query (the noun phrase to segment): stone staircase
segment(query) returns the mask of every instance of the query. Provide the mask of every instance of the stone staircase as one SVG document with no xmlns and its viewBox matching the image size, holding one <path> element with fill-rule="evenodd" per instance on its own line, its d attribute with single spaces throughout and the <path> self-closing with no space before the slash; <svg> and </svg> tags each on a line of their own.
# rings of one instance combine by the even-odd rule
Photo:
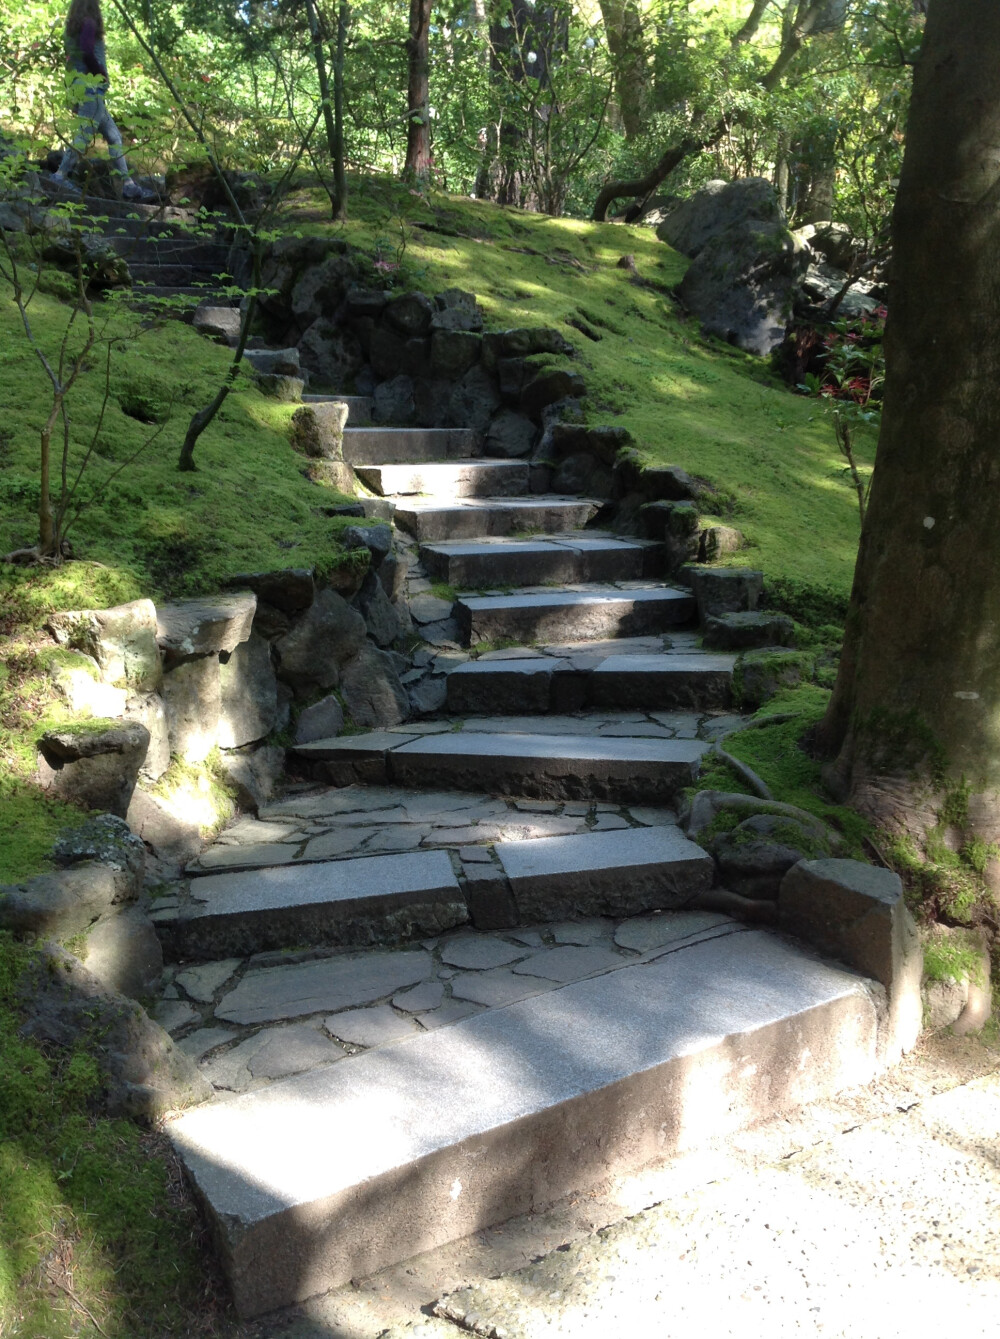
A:
<svg viewBox="0 0 1000 1339">
<path fill-rule="evenodd" d="M 436 706 L 399 726 L 300 743 L 291 754 L 311 778 L 224 832 L 152 910 L 175 974 L 157 1014 L 215 1085 L 220 1100 L 178 1117 L 168 1132 L 212 1220 L 239 1311 L 254 1317 L 788 1108 L 870 1080 L 882 1062 L 884 1011 L 872 981 L 770 931 L 747 926 L 718 910 L 713 859 L 680 829 L 677 807 L 712 742 L 732 726 L 733 656 L 699 650 L 698 617 L 745 607 L 752 580 L 738 572 L 711 573 L 693 588 L 662 581 L 663 546 L 598 529 L 603 503 L 582 497 L 535 494 L 524 462 L 478 458 L 472 432 L 371 426 L 371 402 L 351 396 L 342 451 L 367 490 L 370 514 L 394 519 L 410 562 L 409 604 L 423 641 L 406 681 L 430 665 L 446 670 Z"/>
<path fill-rule="evenodd" d="M 221 290 L 233 282 L 230 274 L 232 235 L 221 221 L 216 228 L 204 222 L 195 211 L 163 204 L 154 205 L 94 196 L 71 196 L 47 180 L 40 187 L 51 200 L 79 202 L 83 207 L 78 219 L 84 230 L 99 238 L 126 261 L 132 280 L 133 297 L 138 300 L 155 299 L 187 299 L 186 304 L 180 304 L 183 315 L 189 315 L 200 302 L 222 307 L 232 305 L 234 300 Z"/>
</svg>

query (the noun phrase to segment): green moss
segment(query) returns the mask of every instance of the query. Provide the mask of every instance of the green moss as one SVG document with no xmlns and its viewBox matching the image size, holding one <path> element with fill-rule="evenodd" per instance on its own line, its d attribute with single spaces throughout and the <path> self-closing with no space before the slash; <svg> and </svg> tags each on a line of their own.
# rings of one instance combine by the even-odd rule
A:
<svg viewBox="0 0 1000 1339">
<path fill-rule="evenodd" d="M 185 821 L 196 823 L 203 837 L 209 838 L 217 834 L 234 815 L 236 806 L 236 790 L 224 769 L 220 752 L 214 747 L 203 763 L 190 763 L 174 757 L 168 769 L 151 788 L 152 793 L 161 799 L 167 809 Z"/>
<path fill-rule="evenodd" d="M 89 717 L 80 719 L 63 721 L 58 726 L 59 733 L 73 736 L 85 736 L 105 733 L 106 731 L 120 727 L 121 721 L 114 718 Z"/>
<path fill-rule="evenodd" d="M 49 797 L 36 787 L 16 778 L 9 778 L 0 787 L 0 883 L 18 883 L 51 869 L 50 854 L 56 838 L 64 828 L 77 826 L 87 818 L 81 810 Z"/>
<path fill-rule="evenodd" d="M 59 1339 L 98 1332 L 69 1296 L 49 1282 L 46 1264 L 85 1302 L 106 1339 L 149 1339 L 167 1333 L 185 1333 L 204 1292 L 196 1219 L 189 1206 L 170 1204 L 167 1169 L 155 1143 L 128 1121 L 95 1118 L 101 1087 L 94 1058 L 82 1048 L 45 1053 L 18 1036 L 22 1018 L 15 991 L 34 951 L 0 932 L 0 1218 L 0 1317 L 13 1325 L 12 1334 Z"/>
<path fill-rule="evenodd" d="M 924 975 L 928 980 L 961 982 L 967 980 L 985 989 L 987 982 L 981 950 L 966 940 L 957 931 L 946 936 L 939 934 L 931 935 L 924 943 Z"/>
</svg>

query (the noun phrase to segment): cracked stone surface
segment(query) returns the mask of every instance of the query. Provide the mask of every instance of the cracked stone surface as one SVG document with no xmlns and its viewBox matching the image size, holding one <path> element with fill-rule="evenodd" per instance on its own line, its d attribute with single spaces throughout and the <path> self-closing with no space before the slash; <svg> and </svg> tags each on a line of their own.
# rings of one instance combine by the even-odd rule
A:
<svg viewBox="0 0 1000 1339">
<path fill-rule="evenodd" d="M 452 940 L 442 952 L 442 961 L 450 966 L 467 969 L 472 968 L 487 969 L 504 965 L 524 956 L 524 949 L 486 935 L 469 935 Z"/>
</svg>

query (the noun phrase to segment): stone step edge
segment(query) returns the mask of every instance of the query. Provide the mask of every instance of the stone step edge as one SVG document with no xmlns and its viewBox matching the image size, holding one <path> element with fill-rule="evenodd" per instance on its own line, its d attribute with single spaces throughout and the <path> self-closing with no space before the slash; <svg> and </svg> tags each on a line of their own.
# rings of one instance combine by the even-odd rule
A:
<svg viewBox="0 0 1000 1339">
<path fill-rule="evenodd" d="M 714 1136 L 731 1135 L 765 1117 L 870 1081 L 878 1072 L 878 1011 L 868 980 L 807 957 L 794 946 L 755 930 L 564 986 L 240 1097 L 182 1114 L 168 1132 L 220 1234 L 223 1257 L 239 1312 L 247 1318 L 295 1302 L 501 1221 L 613 1175 L 654 1163 Z"/>
<path fill-rule="evenodd" d="M 497 930 L 585 915 L 623 917 L 683 908 L 714 885 L 714 865 L 707 853 L 672 827 L 641 827 L 495 842 L 485 847 L 491 860 L 462 865 L 457 844 L 410 852 L 260 865 L 186 870 L 192 902 L 159 910 L 154 903 L 150 915 L 171 957 L 196 959 L 280 948 L 298 930 L 316 934 L 315 942 L 354 946 L 440 933 L 470 920 L 479 930 Z M 295 871 L 308 868 L 314 880 L 326 870 L 359 888 L 377 886 L 381 872 L 386 874 L 384 893 L 337 897 L 335 883 L 322 895 L 296 899 L 293 883 L 288 901 L 267 903 L 267 882 L 291 882 Z M 391 885 L 402 864 L 422 865 L 427 872 L 402 893 Z M 211 890 L 221 892 L 222 910 L 211 906 Z"/>
</svg>

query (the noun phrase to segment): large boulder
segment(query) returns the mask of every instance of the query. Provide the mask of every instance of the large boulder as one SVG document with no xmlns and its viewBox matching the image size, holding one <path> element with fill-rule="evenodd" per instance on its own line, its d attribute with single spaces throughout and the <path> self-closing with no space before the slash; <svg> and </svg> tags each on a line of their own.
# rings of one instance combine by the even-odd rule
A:
<svg viewBox="0 0 1000 1339">
<path fill-rule="evenodd" d="M 175 666 L 165 677 L 162 692 L 171 753 L 189 763 L 203 762 L 218 741 L 221 700 L 220 662 L 217 654 L 208 654 L 188 659 Z"/>
<path fill-rule="evenodd" d="M 353 659 L 344 666 L 341 683 L 344 702 L 355 725 L 370 729 L 382 729 L 402 723 L 409 715 L 409 701 L 390 656 L 365 642 Z"/>
<path fill-rule="evenodd" d="M 45 732 L 38 743 L 38 781 L 42 787 L 63 799 L 89 809 L 105 811 L 125 817 L 150 741 L 149 731 L 140 722 L 131 720 L 104 720 L 97 718 Z"/>
<path fill-rule="evenodd" d="M 157 638 L 161 648 L 169 659 L 177 660 L 193 656 L 232 651 L 250 636 L 256 605 L 256 596 L 250 591 L 212 597 L 202 597 L 161 605 L 157 611 Z"/>
<path fill-rule="evenodd" d="M 340 667 L 359 651 L 365 641 L 367 631 L 363 616 L 334 591 L 324 588 L 317 595 L 312 605 L 291 631 L 275 643 L 280 677 L 297 689 L 337 687 L 340 676 Z"/>
<path fill-rule="evenodd" d="M 688 199 L 677 202 L 656 229 L 658 238 L 690 258 L 697 257 L 709 242 L 732 227 L 755 221 L 772 228 L 784 226 L 784 220 L 773 186 L 763 178 L 748 178 L 734 181 L 714 180 Z"/>
<path fill-rule="evenodd" d="M 683 305 L 699 320 L 705 332 L 758 356 L 767 356 L 783 342 L 792 314 L 793 306 L 810 262 L 810 251 L 780 222 L 749 220 L 737 223 L 711 238 L 699 251 L 677 289 Z"/>
<path fill-rule="evenodd" d="M 341 389 L 354 377 L 364 362 L 364 351 L 356 336 L 331 320 L 321 317 L 310 325 L 298 343 L 298 351 L 302 367 L 308 371 L 315 383 Z"/>
<path fill-rule="evenodd" d="M 304 405 L 293 413 L 291 420 L 291 441 L 293 446 L 311 458 L 338 461 L 342 459 L 343 449 L 343 433 L 348 417 L 348 405 L 342 402 L 333 401 Z"/>
<path fill-rule="evenodd" d="M 408 425 L 414 421 L 415 414 L 414 383 L 411 377 L 402 373 L 376 385 L 373 406 L 373 419 L 378 424 Z"/>
<path fill-rule="evenodd" d="M 220 706 L 218 722 L 218 743 L 223 748 L 232 749 L 260 740 L 275 728 L 278 716 L 277 681 L 272 663 L 269 643 L 258 635 L 252 633 L 247 642 L 241 643 L 220 667 Z"/>
<path fill-rule="evenodd" d="M 85 653 L 95 659 L 105 683 L 139 693 L 152 692 L 158 688 L 162 671 L 157 642 L 157 612 L 151 600 L 142 599 L 107 609 L 52 613 L 47 626 L 58 643 Z"/>
</svg>

